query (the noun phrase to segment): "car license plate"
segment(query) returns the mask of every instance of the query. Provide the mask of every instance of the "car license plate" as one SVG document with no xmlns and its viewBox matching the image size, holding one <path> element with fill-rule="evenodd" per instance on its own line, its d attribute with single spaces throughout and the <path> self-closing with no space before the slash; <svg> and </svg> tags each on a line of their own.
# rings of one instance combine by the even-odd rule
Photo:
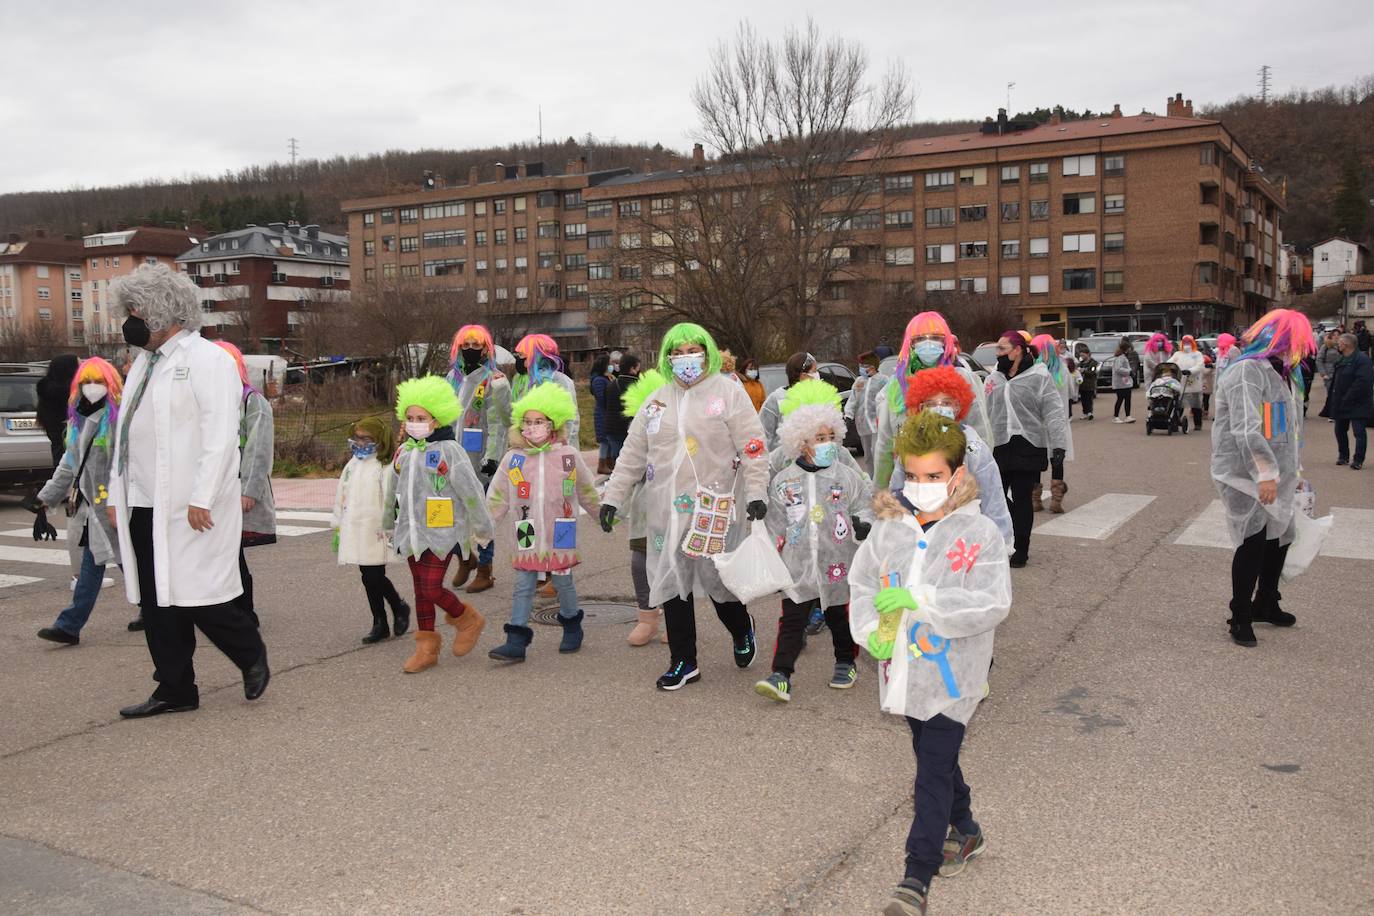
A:
<svg viewBox="0 0 1374 916">
<path fill-rule="evenodd" d="M 21 418 L 17 419 L 6 419 L 6 428 L 10 431 L 33 430 L 38 428 L 38 423 L 36 419 L 30 418 Z"/>
</svg>

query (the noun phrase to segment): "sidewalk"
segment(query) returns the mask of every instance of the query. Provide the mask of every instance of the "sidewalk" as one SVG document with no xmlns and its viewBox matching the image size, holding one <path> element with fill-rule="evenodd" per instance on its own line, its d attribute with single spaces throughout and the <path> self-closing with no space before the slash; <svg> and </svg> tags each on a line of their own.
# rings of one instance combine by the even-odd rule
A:
<svg viewBox="0 0 1374 916">
<path fill-rule="evenodd" d="M 332 510 L 334 502 L 338 478 L 308 479 L 299 479 L 273 478 L 272 489 L 277 509 L 311 509 Z"/>
</svg>

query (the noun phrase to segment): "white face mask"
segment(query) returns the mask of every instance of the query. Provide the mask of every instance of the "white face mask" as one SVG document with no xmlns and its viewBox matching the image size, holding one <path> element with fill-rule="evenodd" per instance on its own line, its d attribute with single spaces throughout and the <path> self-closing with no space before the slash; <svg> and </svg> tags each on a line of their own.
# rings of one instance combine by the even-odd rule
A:
<svg viewBox="0 0 1374 916">
<path fill-rule="evenodd" d="M 670 357 L 671 368 L 675 376 L 683 382 L 689 385 L 700 379 L 704 373 L 705 363 L 705 354 L 683 354 Z"/>
<path fill-rule="evenodd" d="M 946 405 L 934 405 L 923 409 L 952 420 L 957 420 L 957 412 L 954 407 Z"/>
<path fill-rule="evenodd" d="M 746 375 L 749 379 L 753 380 L 758 378 L 758 370 L 754 369 L 746 369 Z"/>
<path fill-rule="evenodd" d="M 411 438 L 417 440 L 425 440 L 432 432 L 434 428 L 432 423 L 428 421 L 406 421 L 405 428 L 407 435 Z"/>
<path fill-rule="evenodd" d="M 921 482 L 907 481 L 903 487 L 903 495 L 919 512 L 930 513 L 939 510 L 947 501 L 949 497 L 949 485 L 945 482 Z"/>
<path fill-rule="evenodd" d="M 97 403 L 102 399 L 106 397 L 108 391 L 107 386 L 101 383 L 85 383 L 81 385 L 82 396 L 89 402 L 93 404 Z"/>
</svg>

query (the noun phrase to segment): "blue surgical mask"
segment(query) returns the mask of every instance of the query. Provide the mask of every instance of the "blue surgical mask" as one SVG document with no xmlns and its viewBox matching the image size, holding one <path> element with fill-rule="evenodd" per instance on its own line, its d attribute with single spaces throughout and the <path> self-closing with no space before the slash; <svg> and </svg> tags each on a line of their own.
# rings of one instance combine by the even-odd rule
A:
<svg viewBox="0 0 1374 916">
<path fill-rule="evenodd" d="M 351 444 L 351 450 L 354 457 L 363 460 L 374 458 L 377 451 L 377 447 L 376 442 L 364 445 L 356 444 Z"/>
<path fill-rule="evenodd" d="M 814 446 L 812 463 L 818 467 L 824 468 L 832 466 L 838 457 L 838 446 L 834 441 L 819 443 Z"/>
<path fill-rule="evenodd" d="M 919 341 L 914 346 L 914 352 L 921 364 L 928 367 L 936 366 L 944 354 L 945 348 L 944 343 L 939 341 Z"/>
<path fill-rule="evenodd" d="M 951 420 L 957 420 L 957 412 L 955 408 L 947 405 L 934 405 L 926 409 L 931 412 Z"/>
<path fill-rule="evenodd" d="M 670 361 L 673 373 L 680 380 L 689 385 L 695 382 L 702 377 L 705 365 L 705 356 L 701 354 L 684 354 L 670 357 Z"/>
</svg>

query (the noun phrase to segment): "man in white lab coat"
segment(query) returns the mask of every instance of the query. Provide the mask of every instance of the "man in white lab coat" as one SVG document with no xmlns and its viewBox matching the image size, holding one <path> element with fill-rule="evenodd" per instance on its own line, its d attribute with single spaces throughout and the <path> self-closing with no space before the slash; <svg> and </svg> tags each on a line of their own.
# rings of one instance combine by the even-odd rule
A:
<svg viewBox="0 0 1374 916">
<path fill-rule="evenodd" d="M 251 701 L 263 694 L 270 676 L 265 646 L 251 619 L 231 602 L 242 592 L 238 561 L 242 521 L 238 462 L 240 378 L 231 356 L 200 336 L 201 313 L 196 286 L 183 274 L 156 263 L 146 265 L 111 285 L 112 307 L 125 318 L 123 332 L 127 343 L 141 350 L 128 375 L 114 443 L 114 467 L 109 488 L 111 515 L 117 526 L 121 553 L 136 574 L 124 576 L 129 600 L 140 606 L 158 685 L 148 701 L 119 710 L 128 719 L 196 709 L 199 701 L 193 666 L 196 627 L 243 671 L 245 697 Z"/>
</svg>

